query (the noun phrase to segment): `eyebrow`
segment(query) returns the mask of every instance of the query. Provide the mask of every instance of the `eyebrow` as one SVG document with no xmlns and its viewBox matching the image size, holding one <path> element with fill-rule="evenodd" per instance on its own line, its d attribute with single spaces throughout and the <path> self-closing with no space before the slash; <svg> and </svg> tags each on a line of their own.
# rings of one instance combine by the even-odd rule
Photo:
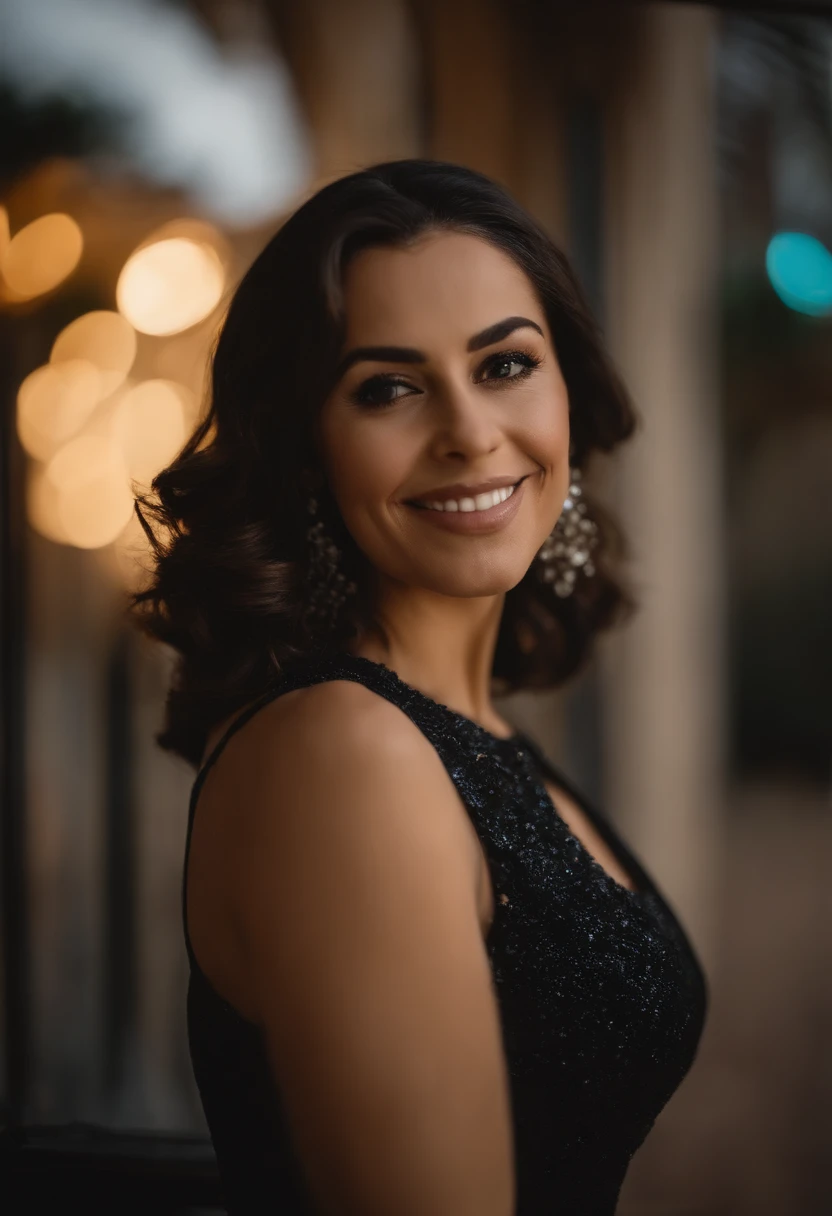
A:
<svg viewBox="0 0 832 1216">
<path fill-rule="evenodd" d="M 421 351 L 415 348 L 391 346 L 369 346 L 356 348 L 346 354 L 340 362 L 336 370 L 336 376 L 339 380 L 355 363 L 363 361 L 412 363 L 427 362 L 427 356 Z M 544 330 L 533 320 L 520 316 L 512 316 L 487 327 L 469 339 L 466 346 L 467 352 L 474 352 L 500 341 L 520 328 L 532 328 L 545 338 Z"/>
</svg>

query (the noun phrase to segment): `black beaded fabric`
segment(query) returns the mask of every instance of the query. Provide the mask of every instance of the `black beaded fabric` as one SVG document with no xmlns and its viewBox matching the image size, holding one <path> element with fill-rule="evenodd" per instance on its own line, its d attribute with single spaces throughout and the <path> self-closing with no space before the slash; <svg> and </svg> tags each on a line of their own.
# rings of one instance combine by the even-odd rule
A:
<svg viewBox="0 0 832 1216">
<path fill-rule="evenodd" d="M 510 1080 L 516 1176 L 516 1216 L 613 1216 L 628 1164 L 695 1059 L 706 1015 L 709 992 L 702 966 L 666 898 L 612 826 L 522 732 L 503 739 L 404 683 L 386 666 L 358 656 L 339 654 L 298 664 L 234 721 L 196 776 L 191 795 L 183 881 L 183 918 L 188 850 L 198 794 L 207 773 L 228 740 L 261 707 L 283 692 L 329 680 L 356 680 L 399 707 L 433 744 L 468 810 L 488 862 L 494 893 L 494 918 L 486 939 Z M 195 957 L 184 925 L 191 971 L 187 1007 L 191 1060 L 217 1157 L 230 1216 L 272 1212 L 287 1216 L 313 1216 L 315 1210 L 291 1144 L 289 1127 L 258 1030 L 213 990 Z M 635 889 L 618 884 L 569 829 L 543 785 L 544 780 L 572 797 L 620 861 Z"/>
</svg>

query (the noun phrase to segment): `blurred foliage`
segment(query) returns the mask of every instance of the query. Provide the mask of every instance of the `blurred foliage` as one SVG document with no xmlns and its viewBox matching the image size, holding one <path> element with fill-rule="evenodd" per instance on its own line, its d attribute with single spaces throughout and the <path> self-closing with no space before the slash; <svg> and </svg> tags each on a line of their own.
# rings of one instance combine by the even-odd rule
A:
<svg viewBox="0 0 832 1216">
<path fill-rule="evenodd" d="M 764 58 L 779 78 L 788 77 L 797 104 L 821 136 L 832 164 L 832 97 L 829 59 L 831 45 L 821 37 L 822 32 L 832 36 L 832 16 L 806 15 L 785 16 L 768 14 L 747 18 L 750 51 Z"/>
<path fill-rule="evenodd" d="M 40 100 L 25 101 L 7 82 L 0 81 L 0 192 L 6 192 L 16 180 L 45 160 L 55 156 L 80 157 L 104 153 L 114 153 L 119 150 L 127 117 L 120 111 L 67 95 L 56 95 Z"/>
</svg>

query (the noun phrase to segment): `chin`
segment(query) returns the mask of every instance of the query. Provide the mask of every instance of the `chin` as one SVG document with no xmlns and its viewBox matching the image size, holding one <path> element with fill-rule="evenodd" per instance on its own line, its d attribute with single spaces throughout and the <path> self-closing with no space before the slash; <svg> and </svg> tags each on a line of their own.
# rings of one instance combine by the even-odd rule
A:
<svg viewBox="0 0 832 1216">
<path fill-rule="evenodd" d="M 461 598 L 489 597 L 504 594 L 517 586 L 528 571 L 529 563 L 518 563 L 516 559 L 503 562 L 493 561 L 486 566 L 475 562 L 459 562 L 453 568 L 421 570 L 413 577 L 412 582 L 440 595 Z"/>
</svg>

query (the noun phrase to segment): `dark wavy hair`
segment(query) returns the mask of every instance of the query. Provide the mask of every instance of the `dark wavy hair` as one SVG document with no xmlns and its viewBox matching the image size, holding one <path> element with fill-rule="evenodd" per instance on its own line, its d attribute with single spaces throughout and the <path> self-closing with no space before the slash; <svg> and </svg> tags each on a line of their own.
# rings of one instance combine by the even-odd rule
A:
<svg viewBox="0 0 832 1216">
<path fill-rule="evenodd" d="M 346 265 L 358 251 L 375 246 L 404 246 L 429 232 L 451 231 L 477 235 L 506 253 L 528 275 L 545 311 L 568 393 L 573 461 L 583 467 L 593 450 L 609 451 L 632 434 L 636 422 L 628 394 L 610 362 L 579 285 L 562 251 L 504 189 L 472 169 L 432 160 L 410 159 L 376 165 L 327 184 L 289 217 L 252 264 L 233 295 L 213 352 L 209 409 L 175 460 L 153 479 L 150 494 L 136 493 L 135 511 L 153 549 L 147 585 L 131 597 L 128 613 L 142 631 L 173 648 L 177 660 L 157 744 L 199 765 L 210 728 L 256 697 L 299 658 L 340 648 L 373 622 L 366 560 L 355 545 L 326 486 L 316 495 L 346 570 L 358 587 L 329 632 L 311 626 L 306 593 L 308 476 L 321 468 L 316 446 L 316 421 L 333 383 L 345 333 L 342 282 Z M 561 599 L 531 571 L 506 596 L 493 665 L 494 693 L 558 686 L 584 665 L 596 634 L 629 614 L 635 603 L 613 567 L 626 552 L 625 540 L 609 515 L 587 498 L 600 531 L 593 578 L 579 578 L 572 596 Z"/>
</svg>

